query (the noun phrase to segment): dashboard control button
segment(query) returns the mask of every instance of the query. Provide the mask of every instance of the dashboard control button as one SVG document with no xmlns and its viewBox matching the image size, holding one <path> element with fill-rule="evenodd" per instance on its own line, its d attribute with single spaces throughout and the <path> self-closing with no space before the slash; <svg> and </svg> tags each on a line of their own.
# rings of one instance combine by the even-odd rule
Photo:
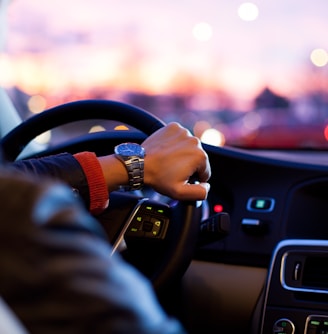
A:
<svg viewBox="0 0 328 334">
<path fill-rule="evenodd" d="M 243 218 L 241 222 L 242 228 L 245 233 L 252 234 L 266 234 L 268 231 L 268 223 L 259 219 L 249 218 Z"/>
<path fill-rule="evenodd" d="M 288 319 L 284 319 L 284 318 L 276 321 L 273 327 L 273 334 L 294 334 L 295 332 L 295 327 L 293 323 Z"/>
<path fill-rule="evenodd" d="M 328 317 L 326 316 L 315 315 L 311 315 L 307 317 L 306 323 L 305 334 L 327 334 L 328 332 Z"/>
<path fill-rule="evenodd" d="M 258 227 L 262 225 L 263 223 L 262 224 L 261 220 L 257 219 L 244 218 L 242 221 L 242 225 L 246 227 Z"/>
<path fill-rule="evenodd" d="M 252 197 L 248 200 L 247 205 L 247 209 L 248 211 L 257 212 L 272 212 L 274 208 L 275 202 L 276 201 L 272 198 L 266 197 Z"/>
</svg>

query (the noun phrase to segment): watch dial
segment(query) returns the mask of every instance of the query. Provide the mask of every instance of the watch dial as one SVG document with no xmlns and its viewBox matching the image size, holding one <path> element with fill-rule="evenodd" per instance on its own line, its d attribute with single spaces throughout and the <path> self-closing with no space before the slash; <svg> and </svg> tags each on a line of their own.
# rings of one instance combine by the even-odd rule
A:
<svg viewBox="0 0 328 334">
<path fill-rule="evenodd" d="M 117 148 L 117 153 L 124 156 L 142 156 L 144 155 L 144 151 L 143 147 L 137 144 L 133 143 L 126 143 L 119 145 Z"/>
</svg>

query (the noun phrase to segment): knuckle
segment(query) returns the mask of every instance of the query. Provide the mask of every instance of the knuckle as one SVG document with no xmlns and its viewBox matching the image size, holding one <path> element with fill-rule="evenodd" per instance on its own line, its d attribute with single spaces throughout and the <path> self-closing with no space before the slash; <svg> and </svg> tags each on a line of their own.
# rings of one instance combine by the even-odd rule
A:
<svg viewBox="0 0 328 334">
<path fill-rule="evenodd" d="M 200 142 L 198 138 L 194 136 L 191 136 L 189 139 L 190 143 L 194 145 L 195 146 L 199 147 L 200 146 Z"/>
<path fill-rule="evenodd" d="M 182 128 L 180 124 L 177 122 L 171 122 L 166 126 L 169 128 L 173 130 L 177 130 Z"/>
<path fill-rule="evenodd" d="M 203 161 L 208 159 L 207 153 L 201 148 L 202 147 L 198 145 L 198 149 L 196 150 L 197 156 L 199 159 L 199 160 Z"/>
</svg>

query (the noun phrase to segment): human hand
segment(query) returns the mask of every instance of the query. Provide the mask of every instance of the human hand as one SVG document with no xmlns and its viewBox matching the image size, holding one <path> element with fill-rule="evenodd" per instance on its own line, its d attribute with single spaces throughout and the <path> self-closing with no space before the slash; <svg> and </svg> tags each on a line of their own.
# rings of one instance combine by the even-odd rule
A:
<svg viewBox="0 0 328 334">
<path fill-rule="evenodd" d="M 191 135 L 189 131 L 181 126 L 177 123 L 171 123 L 157 131 L 145 140 L 142 144 L 146 152 L 144 167 L 144 182 L 155 190 L 163 194 L 179 200 L 201 200 L 206 198 L 209 190 L 210 186 L 207 182 L 211 174 L 210 164 L 206 153 L 202 148 L 199 139 Z M 196 173 L 199 183 L 191 184 L 188 179 Z"/>
</svg>

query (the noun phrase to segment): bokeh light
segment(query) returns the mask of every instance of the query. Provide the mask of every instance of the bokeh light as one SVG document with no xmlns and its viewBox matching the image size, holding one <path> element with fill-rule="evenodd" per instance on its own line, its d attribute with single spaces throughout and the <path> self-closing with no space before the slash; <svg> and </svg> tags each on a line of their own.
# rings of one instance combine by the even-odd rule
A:
<svg viewBox="0 0 328 334">
<path fill-rule="evenodd" d="M 116 126 L 115 126 L 114 130 L 119 131 L 125 131 L 129 130 L 129 127 L 127 125 L 121 124 Z"/>
<path fill-rule="evenodd" d="M 328 52 L 323 49 L 317 48 L 319 49 L 314 49 L 311 53 L 310 57 L 311 61 L 315 66 L 320 67 L 326 66 L 328 62 Z"/>
<path fill-rule="evenodd" d="M 327 141 L 328 141 L 328 125 L 326 125 L 324 131 L 324 136 Z"/>
<path fill-rule="evenodd" d="M 253 3 L 249 2 L 244 2 L 246 3 L 241 4 L 238 9 L 238 16 L 244 21 L 254 21 L 258 18 L 259 14 L 259 10 L 258 6 Z"/>
<path fill-rule="evenodd" d="M 209 23 L 203 22 L 202 22 L 197 24 L 196 24 L 193 29 L 193 35 L 196 40 L 203 41 L 207 41 L 211 39 L 213 34 L 213 30 Z"/>
<path fill-rule="evenodd" d="M 201 137 L 205 131 L 211 128 L 211 124 L 209 122 L 202 120 L 203 121 L 198 121 L 194 124 L 193 131 L 193 132 L 196 137 L 201 138 Z"/>
<path fill-rule="evenodd" d="M 45 98 L 43 96 L 39 95 L 34 95 L 30 97 L 27 103 L 29 110 L 31 113 L 36 114 L 40 113 L 46 109 L 46 107 L 47 103 Z"/>
<path fill-rule="evenodd" d="M 95 125 L 94 127 L 93 125 L 89 131 L 89 133 L 93 133 L 105 131 L 106 129 L 101 125 Z"/>
<path fill-rule="evenodd" d="M 210 129 L 205 130 L 201 137 L 201 141 L 206 144 L 208 144 L 216 146 L 224 146 L 225 142 L 225 138 L 224 134 L 219 131 L 215 129 L 212 128 Z"/>
</svg>

